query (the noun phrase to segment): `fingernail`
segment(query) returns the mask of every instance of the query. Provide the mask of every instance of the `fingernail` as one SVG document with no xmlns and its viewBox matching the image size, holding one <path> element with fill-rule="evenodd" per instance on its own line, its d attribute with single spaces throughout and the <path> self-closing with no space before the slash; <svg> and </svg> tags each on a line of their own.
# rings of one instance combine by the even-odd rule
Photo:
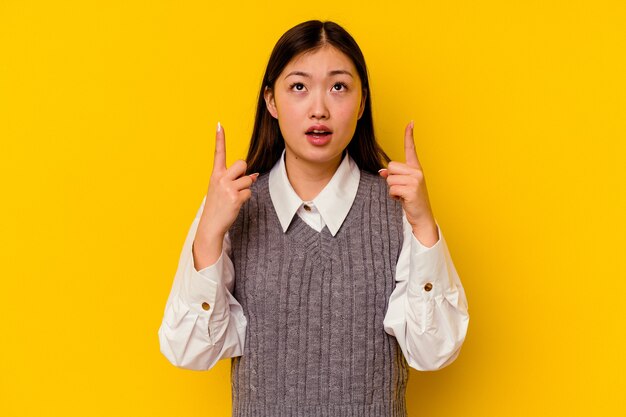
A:
<svg viewBox="0 0 626 417">
<path fill-rule="evenodd" d="M 378 170 L 378 174 L 379 173 L 383 171 L 388 169 L 384 168 L 381 168 L 383 169 Z"/>
<path fill-rule="evenodd" d="M 249 174 L 249 176 L 256 178 L 259 176 L 259 173 L 252 173 L 254 174 Z"/>
<path fill-rule="evenodd" d="M 220 132 L 221 130 L 221 125 L 219 121 L 218 120 L 217 127 L 217 132 Z"/>
<path fill-rule="evenodd" d="M 414 122 L 415 121 L 411 120 L 411 124 L 410 124 L 412 131 L 414 127 Z"/>
</svg>

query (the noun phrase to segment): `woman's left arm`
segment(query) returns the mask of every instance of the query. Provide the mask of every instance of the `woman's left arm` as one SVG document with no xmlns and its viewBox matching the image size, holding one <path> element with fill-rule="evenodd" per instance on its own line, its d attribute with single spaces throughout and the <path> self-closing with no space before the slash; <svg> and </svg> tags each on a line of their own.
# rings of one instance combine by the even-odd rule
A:
<svg viewBox="0 0 626 417">
<path fill-rule="evenodd" d="M 465 292 L 451 258 L 444 238 L 438 226 L 439 240 L 431 247 L 424 246 L 414 235 L 411 226 L 404 216 L 404 242 L 396 268 L 396 287 L 391 294 L 384 322 L 385 331 L 396 338 L 409 365 L 415 369 L 423 371 L 432 371 L 440 369 L 452 363 L 458 356 L 466 335 L 469 322 L 468 306 Z"/>
<path fill-rule="evenodd" d="M 391 295 L 388 309 L 384 321 L 385 331 L 396 338 L 410 366 L 419 370 L 435 370 L 443 368 L 455 360 L 465 339 L 469 322 L 468 306 L 464 290 L 451 258 L 444 238 L 431 210 L 423 172 L 415 150 L 413 134 L 413 121 L 406 126 L 404 139 L 406 163 L 391 161 L 387 169 L 381 170 L 380 175 L 387 180 L 390 196 L 401 202 L 403 209 L 403 224 L 404 242 L 396 268 L 396 287 Z"/>
</svg>

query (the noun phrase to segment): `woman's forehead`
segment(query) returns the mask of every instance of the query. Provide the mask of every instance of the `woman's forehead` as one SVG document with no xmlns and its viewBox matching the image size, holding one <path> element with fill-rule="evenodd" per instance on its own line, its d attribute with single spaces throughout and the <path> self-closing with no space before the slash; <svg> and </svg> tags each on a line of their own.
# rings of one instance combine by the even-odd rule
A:
<svg viewBox="0 0 626 417">
<path fill-rule="evenodd" d="M 299 75 L 303 75 L 302 73 L 319 76 L 324 75 L 336 75 L 342 72 L 347 72 L 355 78 L 359 77 L 352 61 L 347 55 L 331 45 L 327 44 L 320 48 L 304 52 L 297 55 L 288 63 L 283 71 L 284 76 L 295 71 Z"/>
</svg>

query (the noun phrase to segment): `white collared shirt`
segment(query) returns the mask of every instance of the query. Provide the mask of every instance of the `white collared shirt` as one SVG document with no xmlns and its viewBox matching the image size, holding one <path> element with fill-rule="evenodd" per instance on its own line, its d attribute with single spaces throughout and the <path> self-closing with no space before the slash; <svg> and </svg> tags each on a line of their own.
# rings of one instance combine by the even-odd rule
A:
<svg viewBox="0 0 626 417">
<path fill-rule="evenodd" d="M 403 214 L 404 241 L 396 267 L 396 286 L 391 295 L 383 323 L 385 331 L 396 339 L 409 365 L 414 369 L 428 371 L 440 369 L 452 363 L 458 356 L 466 335 L 469 322 L 468 306 L 464 289 L 452 261 L 444 238 L 438 224 L 439 240 L 431 247 L 423 246 L 414 235 L 407 219 Z M 183 247 L 173 285 L 166 304 L 162 323 L 158 332 L 161 351 L 171 363 L 178 367 L 195 370 L 209 370 L 221 359 L 243 355 L 247 322 L 241 306 L 232 294 L 235 280 L 234 269 L 230 256 L 231 245 L 229 235 L 225 235 L 222 254 L 215 264 L 197 271 L 193 263 L 192 246 L 206 198 L 205 196 L 188 233 Z M 316 230 L 320 231 L 326 226 L 334 237 L 348 214 L 356 195 L 360 177 L 359 168 L 347 153 L 329 183 L 312 201 L 303 202 L 291 186 L 286 171 L 283 154 L 269 173 L 269 189 L 271 199 L 285 233 L 295 214 Z"/>
<path fill-rule="evenodd" d="M 269 190 L 271 199 L 284 232 L 286 232 L 293 218 L 294 214 L 298 214 L 306 223 L 319 232 L 326 225 L 333 236 L 335 236 L 349 212 L 357 193 L 360 177 L 360 170 L 354 161 L 346 154 L 330 181 L 318 195 L 311 201 L 302 201 L 293 188 L 289 181 L 284 160 L 285 150 L 281 157 L 269 173 Z"/>
</svg>

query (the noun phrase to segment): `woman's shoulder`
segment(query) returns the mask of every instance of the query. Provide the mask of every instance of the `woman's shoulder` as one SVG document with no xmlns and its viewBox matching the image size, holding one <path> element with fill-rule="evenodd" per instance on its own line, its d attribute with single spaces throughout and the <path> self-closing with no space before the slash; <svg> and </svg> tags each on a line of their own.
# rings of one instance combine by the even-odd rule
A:
<svg viewBox="0 0 626 417">
<path fill-rule="evenodd" d="M 269 171 L 264 173 L 263 173 L 258 176 L 256 181 L 251 185 L 250 190 L 252 191 L 252 195 L 255 196 L 260 192 L 267 191 L 269 188 Z"/>
<path fill-rule="evenodd" d="M 360 169 L 360 181 L 366 185 L 372 187 L 387 187 L 386 179 L 377 174 L 372 173 L 366 170 Z"/>
<path fill-rule="evenodd" d="M 400 202 L 392 198 L 389 194 L 389 190 L 387 180 L 376 173 L 376 174 L 360 169 L 360 187 L 365 195 L 369 194 L 369 199 L 376 199 L 385 202 L 386 210 L 391 214 L 397 215 L 398 213 L 402 214 L 402 206 Z"/>
</svg>

